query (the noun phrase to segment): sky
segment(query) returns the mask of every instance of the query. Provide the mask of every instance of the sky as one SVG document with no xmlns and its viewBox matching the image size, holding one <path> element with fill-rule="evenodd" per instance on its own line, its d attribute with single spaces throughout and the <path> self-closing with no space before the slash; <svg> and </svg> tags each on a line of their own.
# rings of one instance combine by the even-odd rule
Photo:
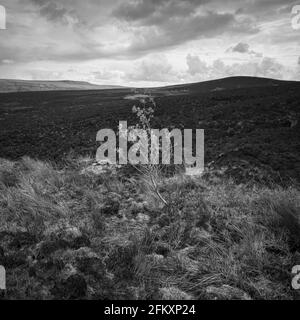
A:
<svg viewBox="0 0 300 320">
<path fill-rule="evenodd" d="M 291 80 L 300 80 L 300 30 L 292 27 L 292 8 L 296 5 L 300 5 L 300 1 L 282 0 L 113 0 L 0 0 L 0 4 L 6 9 L 6 30 L 0 30 L 0 78 L 36 80 L 66 80 L 87 81 L 98 84 L 109 84 L 144 87 L 195 82 L 233 76 L 255 76 Z"/>
</svg>

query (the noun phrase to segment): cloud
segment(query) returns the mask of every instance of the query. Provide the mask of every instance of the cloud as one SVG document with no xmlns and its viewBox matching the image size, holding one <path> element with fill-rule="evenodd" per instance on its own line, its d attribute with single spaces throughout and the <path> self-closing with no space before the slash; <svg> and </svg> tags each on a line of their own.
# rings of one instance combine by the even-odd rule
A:
<svg viewBox="0 0 300 320">
<path fill-rule="evenodd" d="M 246 43 L 240 42 L 239 43 L 232 47 L 231 47 L 225 51 L 228 52 L 230 52 L 242 54 L 247 54 L 252 55 L 256 57 L 261 57 L 263 56 L 262 53 L 260 53 L 250 49 L 250 45 Z"/>
<path fill-rule="evenodd" d="M 122 81 L 126 86 L 126 81 L 157 83 L 161 82 L 172 83 L 187 81 L 197 81 L 232 75 L 255 75 L 281 77 L 292 77 L 287 68 L 295 68 L 296 59 L 292 60 L 292 56 L 299 57 L 299 36 L 291 27 L 291 7 L 298 1 L 286 0 L 116 0 L 0 0 L 7 9 L 7 30 L 0 33 L 0 72 L 2 77 L 6 76 L 15 77 L 26 74 L 30 77 L 47 77 L 47 73 L 55 64 L 55 73 L 48 75 L 74 79 L 77 74 L 68 72 L 69 68 L 75 64 L 78 71 L 78 79 L 83 75 L 99 81 Z M 273 60 L 265 57 L 273 53 Z M 28 71 L 35 69 L 34 76 Z M 89 65 L 88 72 L 85 65 Z"/>
<path fill-rule="evenodd" d="M 288 11 L 289 14 L 292 6 L 298 2 L 297 0 L 246 0 L 246 1 L 241 2 L 240 13 L 247 14 L 269 15 L 270 17 L 275 14 L 279 12 L 283 12 L 286 8 L 290 8 Z"/>
<path fill-rule="evenodd" d="M 134 0 L 123 2 L 116 8 L 112 12 L 112 16 L 127 25 L 134 35 L 130 45 L 128 49 L 128 53 L 136 54 L 140 52 L 146 53 L 155 51 L 159 48 L 166 49 L 181 45 L 193 40 L 209 38 L 226 34 L 253 34 L 259 32 L 259 28 L 253 18 L 246 16 L 236 16 L 234 12 L 230 12 L 209 9 L 210 0 Z"/>
<path fill-rule="evenodd" d="M 99 70 L 92 73 L 95 81 L 104 80 L 108 80 L 110 81 L 122 78 L 123 76 L 124 78 L 124 72 L 123 72 L 119 70 L 112 70 L 102 69 L 104 70 Z"/>
<path fill-rule="evenodd" d="M 117 1 L 113 3 L 108 0 L 101 1 L 101 6 L 99 0 L 87 0 L 83 2 L 79 0 L 25 0 L 32 5 L 26 14 L 26 27 L 22 26 L 18 30 L 15 24 L 8 30 L 9 40 L 0 44 L 0 58 L 7 59 L 12 55 L 13 59 L 17 61 L 51 60 L 62 61 L 90 60 L 111 57 L 116 59 L 133 58 L 138 58 L 150 53 L 168 50 L 194 40 L 213 38 L 219 36 L 235 34 L 252 34 L 259 31 L 254 21 L 247 17 L 237 17 L 232 13 L 209 10 L 206 6 L 211 2 L 207 0 L 151 0 Z M 11 0 L 15 7 L 18 0 Z M 22 14 L 22 9 L 13 7 Z M 30 26 L 30 22 L 34 24 L 34 28 Z M 23 19 L 17 19 L 18 23 Z"/>
<path fill-rule="evenodd" d="M 250 46 L 248 45 L 250 44 L 239 42 L 241 43 L 239 43 L 235 46 L 232 48 L 232 52 L 245 53 L 249 53 Z"/>
<path fill-rule="evenodd" d="M 14 61 L 10 59 L 4 59 L 0 61 L 0 64 L 9 65 L 14 63 Z"/>
<path fill-rule="evenodd" d="M 291 71 L 278 62 L 274 58 L 266 57 L 257 62 L 236 63 L 230 64 L 226 64 L 220 59 L 215 60 L 212 64 L 208 65 L 198 57 L 196 56 L 187 55 L 186 59 L 187 67 L 187 73 L 193 76 L 193 81 L 199 81 L 231 76 L 251 76 L 271 78 L 282 79 L 289 75 Z"/>
<path fill-rule="evenodd" d="M 153 55 L 147 59 L 143 60 L 135 66 L 133 71 L 129 72 L 126 77 L 131 81 L 136 81 L 157 82 L 171 82 L 177 79 L 177 75 L 172 66 L 164 55 Z"/>
<path fill-rule="evenodd" d="M 44 17 L 50 21 L 56 22 L 60 22 L 64 24 L 73 24 L 79 23 L 79 19 L 76 14 L 74 9 L 70 9 L 70 10 L 65 7 L 64 6 L 62 1 L 50 0 L 30 0 L 32 3 L 36 5 L 39 9 L 39 14 Z"/>
<path fill-rule="evenodd" d="M 178 0 L 138 0 L 136 1 L 131 1 L 123 2 L 113 11 L 113 15 L 118 18 L 129 22 L 133 22 L 142 25 L 158 25 L 163 24 L 170 19 L 174 19 L 179 17 L 188 16 L 195 13 L 196 9 L 202 5 L 208 2 L 208 0 L 184 0 L 186 1 Z"/>
<path fill-rule="evenodd" d="M 172 19 L 159 26 L 146 27 L 135 29 L 135 35 L 128 51 L 134 53 L 144 52 L 145 53 L 152 52 L 158 49 L 166 49 L 181 45 L 193 40 L 214 38 L 214 37 L 231 34 L 252 34 L 258 32 L 259 29 L 253 26 L 248 28 L 248 21 L 245 28 L 245 20 L 236 20 L 234 15 L 227 13 L 205 12 L 205 14 L 182 17 L 176 19 Z"/>
<path fill-rule="evenodd" d="M 258 70 L 259 74 L 265 77 L 276 78 L 284 78 L 284 66 L 276 61 L 276 59 L 267 57 L 264 57 L 260 65 Z"/>
<path fill-rule="evenodd" d="M 188 54 L 186 58 L 186 62 L 188 67 L 188 73 L 192 75 L 193 76 L 199 74 L 205 74 L 208 72 L 208 68 L 207 64 L 203 61 L 197 56 L 194 56 L 190 54 Z"/>
</svg>

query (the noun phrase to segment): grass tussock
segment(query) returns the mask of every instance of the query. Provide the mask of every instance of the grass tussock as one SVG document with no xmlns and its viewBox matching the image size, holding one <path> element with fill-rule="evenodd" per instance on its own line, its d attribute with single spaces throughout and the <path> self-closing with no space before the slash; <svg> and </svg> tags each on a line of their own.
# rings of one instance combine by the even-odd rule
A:
<svg viewBox="0 0 300 320">
<path fill-rule="evenodd" d="M 277 187 L 268 188 L 257 185 L 236 184 L 230 179 L 191 178 L 180 174 L 159 180 L 154 191 L 149 186 L 148 176 L 127 177 L 110 168 L 103 170 L 92 165 L 92 160 L 88 157 L 68 160 L 64 168 L 58 168 L 53 164 L 27 158 L 14 162 L 2 159 L 0 163 L 0 263 L 7 268 L 7 285 L 6 298 L 67 299 L 282 299 L 294 299 L 296 294 L 291 287 L 291 270 L 299 258 L 300 246 L 300 193 L 298 189 Z M 160 196 L 166 200 L 167 205 L 160 200 Z"/>
</svg>

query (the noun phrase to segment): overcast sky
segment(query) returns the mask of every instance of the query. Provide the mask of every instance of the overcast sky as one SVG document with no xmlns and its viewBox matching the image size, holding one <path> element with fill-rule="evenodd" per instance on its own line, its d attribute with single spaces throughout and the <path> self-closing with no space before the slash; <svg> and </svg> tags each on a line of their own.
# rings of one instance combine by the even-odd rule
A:
<svg viewBox="0 0 300 320">
<path fill-rule="evenodd" d="M 7 30 L 0 30 L 0 78 L 56 80 L 66 79 L 88 81 L 101 84 L 116 84 L 138 86 L 149 86 L 200 81 L 235 75 L 247 75 L 300 80 L 300 30 L 294 30 L 291 25 L 293 5 L 300 4 L 300 1 L 280 0 L 50 0 L 0 0 L 0 5 L 5 6 L 7 13 Z"/>
</svg>

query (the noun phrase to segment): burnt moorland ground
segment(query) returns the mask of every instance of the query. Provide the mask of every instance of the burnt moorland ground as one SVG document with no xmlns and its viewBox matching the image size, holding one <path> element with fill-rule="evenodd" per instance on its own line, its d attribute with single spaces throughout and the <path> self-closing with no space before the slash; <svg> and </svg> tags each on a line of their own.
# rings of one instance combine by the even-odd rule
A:
<svg viewBox="0 0 300 320">
<path fill-rule="evenodd" d="M 300 180 L 300 138 L 299 110 L 300 84 L 295 82 L 283 82 L 272 80 L 246 78 L 232 78 L 206 83 L 152 90 L 152 94 L 156 99 L 157 106 L 153 123 L 154 128 L 196 128 L 205 129 L 205 149 L 206 165 L 223 170 L 226 174 L 239 179 L 264 179 L 270 177 L 277 181 L 293 179 Z M 0 94 L 0 153 L 2 158 L 17 159 L 25 155 L 44 160 L 60 160 L 72 150 L 77 154 L 94 156 L 97 148 L 95 139 L 97 131 L 103 128 L 116 128 L 119 121 L 126 120 L 132 124 L 137 122 L 131 111 L 134 101 L 123 98 L 132 92 L 128 89 L 114 90 L 93 91 L 33 92 Z"/>
</svg>

